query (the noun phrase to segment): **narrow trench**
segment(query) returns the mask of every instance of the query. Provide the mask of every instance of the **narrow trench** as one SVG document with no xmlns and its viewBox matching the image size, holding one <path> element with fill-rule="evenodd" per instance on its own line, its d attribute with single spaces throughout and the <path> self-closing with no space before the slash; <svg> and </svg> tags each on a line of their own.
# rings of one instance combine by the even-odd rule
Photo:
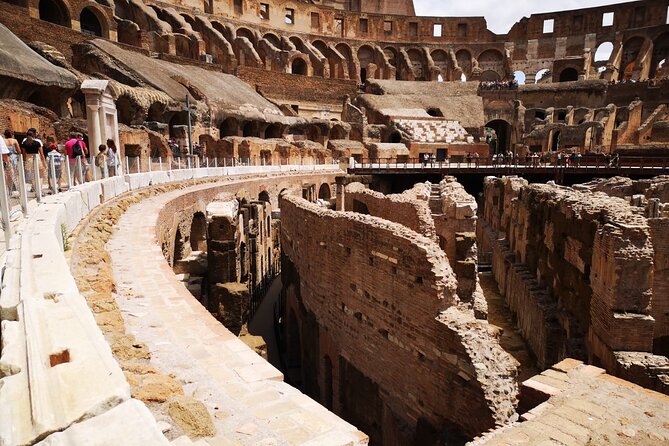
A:
<svg viewBox="0 0 669 446">
<path fill-rule="evenodd" d="M 516 326 L 514 314 L 507 305 L 499 291 L 498 285 L 492 272 L 479 272 L 479 279 L 482 290 L 488 306 L 488 322 L 502 329 L 503 333 L 500 339 L 500 346 L 511 355 L 519 362 L 517 381 L 519 384 L 542 371 L 537 366 L 534 358 L 529 351 L 525 342 Z"/>
</svg>

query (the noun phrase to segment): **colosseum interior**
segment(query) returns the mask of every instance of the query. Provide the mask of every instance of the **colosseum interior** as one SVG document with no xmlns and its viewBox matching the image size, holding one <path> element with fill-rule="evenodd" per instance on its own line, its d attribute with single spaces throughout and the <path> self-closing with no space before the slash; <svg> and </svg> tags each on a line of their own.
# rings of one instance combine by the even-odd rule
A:
<svg viewBox="0 0 669 446">
<path fill-rule="evenodd" d="M 669 445 L 669 63 L 669 0 L 643 0 L 521 17 L 504 35 L 491 31 L 485 17 L 419 16 L 412 0 L 0 0 L 0 138 L 5 175 L 0 175 L 0 445 L 348 446 Z"/>
</svg>

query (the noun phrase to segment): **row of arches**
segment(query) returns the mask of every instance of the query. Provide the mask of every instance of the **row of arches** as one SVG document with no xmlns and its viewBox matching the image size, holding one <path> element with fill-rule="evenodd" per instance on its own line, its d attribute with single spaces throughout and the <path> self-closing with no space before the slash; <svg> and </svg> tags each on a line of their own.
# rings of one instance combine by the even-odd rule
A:
<svg viewBox="0 0 669 446">
<path fill-rule="evenodd" d="M 81 32 L 100 37 L 109 38 L 109 33 L 110 27 L 105 12 L 101 9 L 97 3 L 93 2 L 83 7 L 77 12 L 70 10 L 66 3 L 61 0 L 40 0 L 38 6 L 39 18 L 44 21 L 58 25 L 68 27 L 72 27 L 73 18 L 78 18 Z"/>
<path fill-rule="evenodd" d="M 235 136 L 267 138 L 281 138 L 285 135 L 303 135 L 309 140 L 324 143 L 324 138 L 331 139 L 347 139 L 350 135 L 346 128 L 340 124 L 335 124 L 330 126 L 325 124 L 312 124 L 304 126 L 289 126 L 279 123 L 273 123 L 269 124 L 258 121 L 243 121 L 233 117 L 227 117 L 220 122 L 219 126 L 220 138 Z"/>
</svg>

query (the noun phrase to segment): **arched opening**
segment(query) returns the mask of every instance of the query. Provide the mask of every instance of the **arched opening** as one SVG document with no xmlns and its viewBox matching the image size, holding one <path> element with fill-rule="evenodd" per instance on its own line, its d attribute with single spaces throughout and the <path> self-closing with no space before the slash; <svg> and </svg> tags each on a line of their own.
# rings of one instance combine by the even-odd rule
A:
<svg viewBox="0 0 669 446">
<path fill-rule="evenodd" d="M 270 196 L 268 192 L 264 190 L 260 192 L 258 196 L 258 200 L 261 201 L 265 202 L 270 203 Z"/>
<path fill-rule="evenodd" d="M 426 111 L 428 114 L 429 115 L 433 117 L 442 117 L 444 116 L 440 108 L 434 107 L 429 107 L 431 108 L 427 108 Z"/>
<path fill-rule="evenodd" d="M 236 119 L 231 117 L 227 117 L 220 125 L 220 138 L 231 136 L 238 136 L 238 123 Z"/>
<path fill-rule="evenodd" d="M 391 132 L 388 137 L 388 142 L 391 143 L 401 143 L 401 135 L 399 131 L 395 130 Z"/>
<path fill-rule="evenodd" d="M 264 40 L 265 39 L 278 49 L 282 49 L 282 46 L 280 38 L 276 35 L 272 33 L 268 33 L 263 36 Z"/>
<path fill-rule="evenodd" d="M 333 410 L 333 369 L 332 362 L 329 356 L 327 354 L 323 360 L 323 396 L 322 400 L 325 406 L 329 410 Z"/>
<path fill-rule="evenodd" d="M 415 77 L 415 80 L 425 80 L 424 60 L 424 55 L 420 50 L 411 48 L 407 52 L 407 54 L 411 63 Z"/>
<path fill-rule="evenodd" d="M 87 7 L 82 9 L 80 16 L 80 23 L 81 31 L 84 33 L 97 36 L 99 37 L 103 37 L 103 29 L 101 23 L 96 14 L 91 8 Z"/>
<path fill-rule="evenodd" d="M 70 18 L 66 6 L 59 0 L 40 0 L 38 10 L 39 8 L 39 18 L 42 20 L 59 25 L 69 27 L 70 25 Z"/>
<path fill-rule="evenodd" d="M 490 147 L 491 153 L 506 153 L 510 148 L 511 126 L 507 121 L 500 119 L 489 121 L 485 126 L 486 141 Z"/>
<path fill-rule="evenodd" d="M 283 126 L 279 123 L 273 123 L 268 126 L 265 130 L 265 138 L 281 138 L 283 133 Z"/>
<path fill-rule="evenodd" d="M 574 68 L 570 67 L 565 69 L 560 73 L 559 80 L 559 82 L 566 82 L 577 81 L 578 79 L 578 71 Z"/>
<path fill-rule="evenodd" d="M 360 82 L 364 84 L 365 82 L 366 84 L 367 76 L 367 69 L 365 68 L 361 68 L 360 71 Z"/>
<path fill-rule="evenodd" d="M 624 79 L 632 79 L 636 68 L 636 60 L 642 47 L 643 47 L 645 40 L 643 37 L 636 36 L 629 39 L 623 46 L 623 51 L 621 65 L 620 65 L 623 70 Z"/>
<path fill-rule="evenodd" d="M 439 68 L 440 72 L 437 78 L 438 82 L 443 82 L 449 75 L 451 67 L 450 60 L 449 56 L 447 52 L 443 50 L 434 50 L 431 54 L 435 66 Z"/>
<path fill-rule="evenodd" d="M 655 39 L 653 45 L 653 53 L 649 76 L 652 78 L 654 77 L 661 78 L 669 76 L 669 67 L 666 62 L 667 57 L 669 57 L 669 32 L 665 32 Z"/>
<path fill-rule="evenodd" d="M 149 108 L 147 114 L 147 120 L 157 122 L 163 122 L 163 114 L 165 110 L 164 104 L 159 102 L 154 102 Z"/>
<path fill-rule="evenodd" d="M 554 131 L 552 135 L 551 146 L 551 151 L 556 151 L 559 149 L 560 141 L 560 132 L 558 131 Z"/>
<path fill-rule="evenodd" d="M 535 83 L 540 83 L 546 81 L 550 82 L 550 70 L 545 68 L 538 71 L 535 76 Z"/>
<path fill-rule="evenodd" d="M 116 102 L 117 116 L 118 122 L 122 124 L 129 125 L 137 124 L 136 120 L 137 110 L 136 106 L 134 105 L 126 95 L 123 95 L 118 98 Z"/>
<path fill-rule="evenodd" d="M 184 258 L 184 242 L 179 228 L 177 228 L 174 241 L 173 261 L 172 265 L 174 266 L 180 260 Z"/>
<path fill-rule="evenodd" d="M 352 208 L 353 212 L 354 212 L 362 214 L 369 215 L 369 211 L 367 205 L 364 203 L 358 200 L 354 199 L 352 203 Z"/>
<path fill-rule="evenodd" d="M 472 65 L 472 57 L 470 52 L 464 49 L 463 49 L 456 52 L 456 60 L 458 64 L 461 69 L 464 76 L 469 77 L 471 73 Z"/>
<path fill-rule="evenodd" d="M 317 125 L 311 125 L 307 127 L 306 132 L 306 136 L 309 140 L 317 142 L 321 142 L 321 130 L 319 126 Z"/>
<path fill-rule="evenodd" d="M 490 80 L 499 80 L 504 74 L 504 57 L 500 51 L 493 49 L 488 49 L 479 54 L 477 59 L 480 68 L 483 72 L 482 76 L 488 71 L 494 72 L 496 74 L 496 78 Z M 493 77 L 493 74 L 488 74 L 487 77 Z"/>
<path fill-rule="evenodd" d="M 177 112 L 170 118 L 169 123 L 169 134 L 171 138 L 175 138 L 178 135 L 182 133 L 177 129 L 175 127 L 183 126 L 187 126 L 188 117 L 186 111 L 181 112 Z M 117 106 L 118 109 L 118 103 Z"/>
<path fill-rule="evenodd" d="M 256 123 L 254 121 L 250 121 L 246 123 L 245 123 L 242 130 L 242 133 L 244 137 L 256 137 L 258 136 L 257 127 Z"/>
<path fill-rule="evenodd" d="M 328 201 L 331 197 L 331 192 L 329 184 L 325 183 L 323 183 L 320 187 L 319 189 L 318 196 L 319 199 Z"/>
<path fill-rule="evenodd" d="M 308 68 L 307 64 L 304 60 L 300 58 L 295 58 L 297 59 L 294 59 L 291 65 L 291 72 L 292 74 L 301 75 L 305 75 L 305 77 L 308 73 Z"/>
<path fill-rule="evenodd" d="M 460 77 L 460 81 L 462 82 L 466 82 L 467 80 L 467 78 L 465 74 L 463 72 Z"/>
<path fill-rule="evenodd" d="M 524 72 L 522 71 L 515 71 L 514 74 L 514 79 L 518 85 L 524 85 L 526 81 L 526 76 Z"/>
<path fill-rule="evenodd" d="M 256 43 L 256 36 L 252 31 L 247 28 L 245 28 L 241 27 L 236 30 L 236 37 L 243 37 L 247 38 L 255 47 Z"/>
<path fill-rule="evenodd" d="M 594 62 L 608 62 L 613 51 L 613 42 L 604 42 L 597 47 L 594 57 Z"/>
<path fill-rule="evenodd" d="M 442 75 L 440 73 L 437 77 L 437 82 L 444 82 L 444 79 Z"/>
<path fill-rule="evenodd" d="M 337 140 L 346 139 L 346 130 L 340 125 L 335 125 L 330 131 L 329 135 L 329 139 L 333 140 Z"/>
<path fill-rule="evenodd" d="M 192 252 L 193 251 L 199 251 L 203 252 L 207 251 L 207 224 L 205 215 L 201 212 L 198 212 L 194 214 L 191 225 L 190 242 Z"/>
</svg>

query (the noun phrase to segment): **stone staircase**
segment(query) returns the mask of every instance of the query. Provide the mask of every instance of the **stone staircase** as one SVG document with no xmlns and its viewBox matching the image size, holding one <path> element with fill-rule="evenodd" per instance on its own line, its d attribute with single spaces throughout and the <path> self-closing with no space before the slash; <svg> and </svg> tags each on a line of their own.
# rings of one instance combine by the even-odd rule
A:
<svg viewBox="0 0 669 446">
<path fill-rule="evenodd" d="M 458 121 L 418 119 L 398 119 L 393 122 L 399 129 L 410 135 L 411 140 L 424 143 L 438 143 L 473 142 L 473 139 L 461 125 Z"/>
</svg>

